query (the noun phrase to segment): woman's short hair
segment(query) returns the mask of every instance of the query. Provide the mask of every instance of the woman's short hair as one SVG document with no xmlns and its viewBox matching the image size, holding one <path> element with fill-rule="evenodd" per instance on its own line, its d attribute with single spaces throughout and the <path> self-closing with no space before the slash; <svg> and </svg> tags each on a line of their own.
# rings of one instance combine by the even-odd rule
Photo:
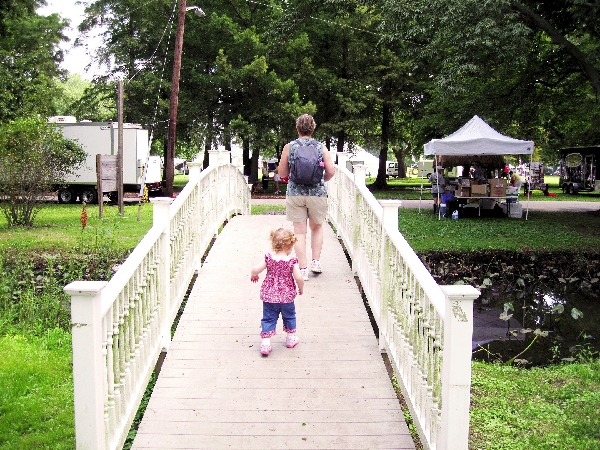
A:
<svg viewBox="0 0 600 450">
<path fill-rule="evenodd" d="M 311 136 L 316 128 L 316 123 L 311 115 L 307 114 L 303 114 L 297 118 L 296 123 L 296 127 L 298 131 L 301 135 L 306 135 Z"/>
</svg>

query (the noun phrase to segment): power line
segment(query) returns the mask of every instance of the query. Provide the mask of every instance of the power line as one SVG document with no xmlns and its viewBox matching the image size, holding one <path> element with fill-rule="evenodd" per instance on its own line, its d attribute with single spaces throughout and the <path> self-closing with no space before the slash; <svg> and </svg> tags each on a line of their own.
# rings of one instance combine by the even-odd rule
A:
<svg viewBox="0 0 600 450">
<path fill-rule="evenodd" d="M 152 54 L 142 63 L 140 68 L 138 69 L 136 73 L 131 76 L 127 81 L 128 82 L 132 81 L 137 75 L 141 71 L 145 68 L 145 65 L 152 61 L 157 52 L 164 37 L 166 33 L 167 29 L 169 29 L 169 39 L 172 31 L 172 25 L 173 19 L 176 9 L 177 1 L 175 1 L 171 14 L 164 29 L 160 39 L 158 42 L 156 47 Z M 166 51 L 165 49 L 165 62 L 166 60 Z M 164 71 L 164 62 L 163 64 L 163 73 Z M 162 82 L 162 75 L 161 80 Z"/>
</svg>

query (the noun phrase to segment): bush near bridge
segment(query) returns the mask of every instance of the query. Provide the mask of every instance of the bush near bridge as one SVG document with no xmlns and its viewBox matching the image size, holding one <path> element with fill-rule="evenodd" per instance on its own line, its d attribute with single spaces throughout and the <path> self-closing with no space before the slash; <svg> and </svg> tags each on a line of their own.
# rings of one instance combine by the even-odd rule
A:
<svg viewBox="0 0 600 450">
<path fill-rule="evenodd" d="M 125 207 L 125 217 L 119 217 L 115 208 L 109 208 L 105 219 L 98 219 L 94 210 L 88 209 L 89 220 L 85 231 L 80 224 L 81 205 L 51 205 L 40 213 L 35 227 L 10 229 L 0 217 L 0 253 L 2 261 L 0 283 L 0 344 L 12 354 L 0 362 L 0 448 L 38 448 L 45 445 L 54 448 L 74 448 L 74 435 L 68 299 L 61 297 L 64 284 L 74 279 L 109 278 L 116 265 L 133 248 L 151 226 L 152 205 L 144 206 L 141 223 L 136 220 L 137 206 Z M 584 449 L 598 448 L 600 424 L 600 368 L 596 357 L 588 362 L 531 370 L 480 363 L 473 363 L 473 399 L 471 411 L 471 448 L 479 450 L 532 448 L 541 449 L 561 448 Z M 537 254 L 560 255 L 561 264 L 571 262 L 583 271 L 588 262 L 582 255 L 592 249 L 600 249 L 600 222 L 595 214 L 549 213 L 532 215 L 528 221 L 497 219 L 454 221 L 455 229 L 445 231 L 441 240 L 440 222 L 428 211 L 419 215 L 417 211 L 401 210 L 400 227 L 427 262 L 432 263 L 435 254 L 450 261 L 450 249 L 457 249 L 473 258 L 505 253 L 508 246 L 513 252 L 531 256 Z M 256 213 L 282 212 L 283 207 L 264 206 L 252 209 Z M 535 236 L 523 234 L 528 226 L 535 231 Z"/>
<path fill-rule="evenodd" d="M 78 144 L 65 138 L 50 124 L 37 117 L 22 118 L 0 125 L 0 207 L 9 226 L 32 226 L 39 211 L 47 204 L 44 199 L 46 193 L 52 191 L 54 184 L 60 184 L 81 167 L 85 161 L 86 153 Z"/>
</svg>

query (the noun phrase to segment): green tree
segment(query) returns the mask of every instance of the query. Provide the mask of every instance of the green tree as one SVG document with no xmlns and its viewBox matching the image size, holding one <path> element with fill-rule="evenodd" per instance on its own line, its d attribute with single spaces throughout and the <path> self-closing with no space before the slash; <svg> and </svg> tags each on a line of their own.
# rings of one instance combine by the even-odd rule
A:
<svg viewBox="0 0 600 450">
<path fill-rule="evenodd" d="M 280 139 L 278 130 L 282 122 L 293 124 L 294 117 L 305 103 L 300 100 L 293 79 L 281 77 L 272 65 L 271 52 L 278 43 L 267 42 L 264 37 L 272 16 L 277 14 L 277 9 L 243 1 L 235 0 L 230 2 L 208 1 L 202 4 L 206 17 L 197 17 L 191 13 L 186 17 L 181 71 L 177 131 L 177 152 L 184 148 L 189 156 L 189 151 L 213 148 L 221 143 L 228 147 L 234 139 L 244 142 L 246 173 L 257 172 L 257 153 L 272 152 Z M 105 61 L 114 56 L 114 74 L 125 74 L 125 114 L 128 120 L 146 124 L 154 133 L 154 150 L 164 145 L 172 69 L 175 9 L 172 2 L 159 1 L 152 11 L 142 8 L 141 0 L 98 0 L 87 7 L 88 18 L 83 27 L 85 31 L 99 24 L 107 26 L 106 45 L 101 51 L 100 60 Z M 100 90 L 106 79 L 96 79 L 95 83 Z M 251 150 L 255 157 L 250 157 Z"/>
<path fill-rule="evenodd" d="M 75 173 L 85 161 L 86 154 L 84 150 L 72 141 L 63 138 L 62 133 L 42 119 L 36 118 L 20 118 L 0 126 L 0 208 L 5 216 L 9 226 L 33 226 L 36 215 L 45 206 L 44 195 L 53 190 L 53 185 L 62 183 L 70 175 Z"/>
<path fill-rule="evenodd" d="M 65 38 L 62 32 L 68 23 L 55 14 L 46 17 L 37 15 L 34 10 L 43 2 L 30 0 L 6 0 L 0 7 L 0 123 L 25 115 L 39 114 L 45 117 L 53 114 L 52 99 L 58 94 L 54 79 L 61 74 L 59 65 L 62 60 L 62 52 L 57 45 Z"/>
<path fill-rule="evenodd" d="M 562 145 L 593 143 L 600 139 L 596 76 L 599 51 L 598 2 L 582 2 L 571 0 L 552 2 L 476 1 L 472 0 L 428 1 L 417 0 L 399 1 L 384 0 L 382 28 L 393 40 L 409 42 L 411 59 L 428 70 L 422 72 L 424 114 L 419 118 L 416 128 L 423 142 L 452 132 L 477 113 L 500 131 L 516 137 L 530 138 L 547 150 L 545 157 L 552 158 L 552 152 Z"/>
</svg>

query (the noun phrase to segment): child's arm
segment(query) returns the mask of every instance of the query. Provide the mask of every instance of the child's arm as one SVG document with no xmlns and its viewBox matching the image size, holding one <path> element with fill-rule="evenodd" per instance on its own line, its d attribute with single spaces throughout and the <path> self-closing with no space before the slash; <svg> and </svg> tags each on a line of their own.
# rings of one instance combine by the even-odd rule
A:
<svg viewBox="0 0 600 450">
<path fill-rule="evenodd" d="M 299 295 L 302 295 L 303 293 L 304 280 L 300 271 L 299 265 L 296 262 L 293 267 L 293 276 L 298 287 L 298 291 Z"/>
<path fill-rule="evenodd" d="M 259 279 L 258 275 L 264 270 L 266 269 L 266 261 L 263 261 L 257 265 L 252 269 L 251 274 L 251 281 L 256 283 Z"/>
</svg>

